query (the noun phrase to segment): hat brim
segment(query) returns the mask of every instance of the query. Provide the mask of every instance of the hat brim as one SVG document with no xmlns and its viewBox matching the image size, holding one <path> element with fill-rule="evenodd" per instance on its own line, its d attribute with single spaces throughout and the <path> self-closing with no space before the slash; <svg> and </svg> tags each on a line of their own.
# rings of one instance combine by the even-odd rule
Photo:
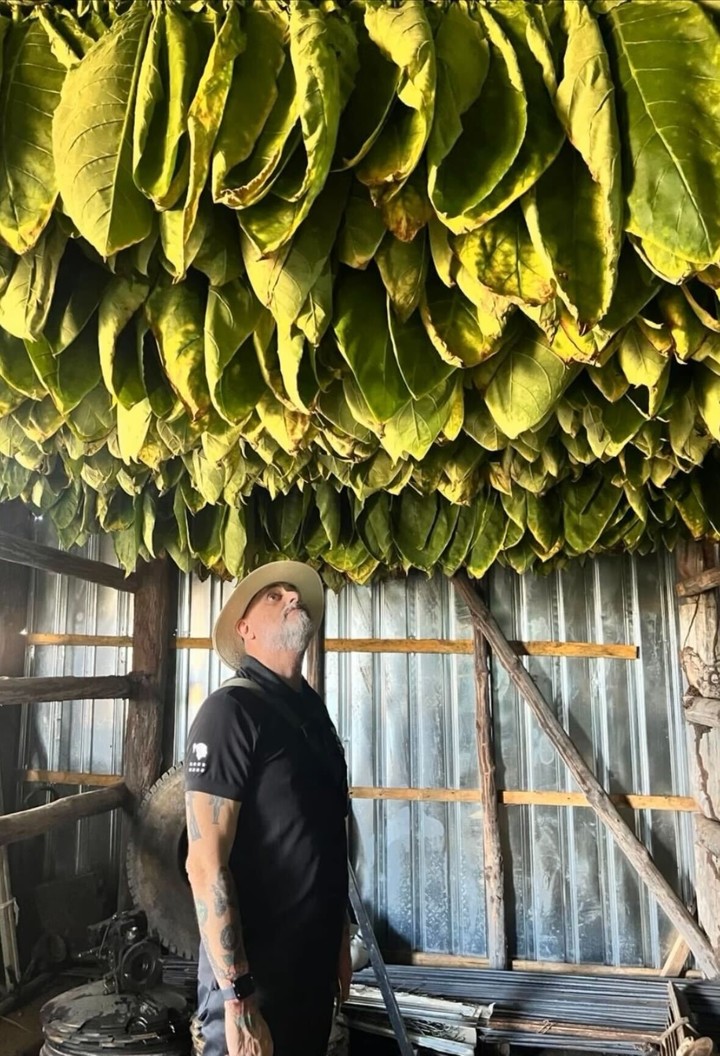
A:
<svg viewBox="0 0 720 1056">
<path fill-rule="evenodd" d="M 296 561 L 282 560 L 263 565 L 247 575 L 240 581 L 224 605 L 215 623 L 212 637 L 214 649 L 228 666 L 235 668 L 245 654 L 244 642 L 236 630 L 237 623 L 245 613 L 254 596 L 261 590 L 275 583 L 290 583 L 299 591 L 302 602 L 307 608 L 315 629 L 319 629 L 324 610 L 324 590 L 322 580 L 316 571 L 307 565 Z"/>
</svg>

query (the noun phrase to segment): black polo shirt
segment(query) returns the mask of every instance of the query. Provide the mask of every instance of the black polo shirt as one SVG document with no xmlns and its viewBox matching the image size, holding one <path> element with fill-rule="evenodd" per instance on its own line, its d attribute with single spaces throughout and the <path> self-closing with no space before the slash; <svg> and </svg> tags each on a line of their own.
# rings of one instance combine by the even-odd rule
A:
<svg viewBox="0 0 720 1056">
<path fill-rule="evenodd" d="M 185 768 L 187 789 L 229 798 L 242 804 L 229 864 L 237 887 L 246 951 L 253 972 L 295 975 L 310 966 L 334 979 L 348 892 L 346 831 L 347 777 L 343 750 L 322 699 L 304 681 L 299 692 L 292 690 L 281 678 L 253 658 L 246 658 L 238 674 L 257 683 L 264 696 L 244 687 L 221 687 L 206 699 L 189 731 Z M 303 731 L 297 729 L 272 706 L 272 699 L 281 698 L 303 724 Z"/>
</svg>

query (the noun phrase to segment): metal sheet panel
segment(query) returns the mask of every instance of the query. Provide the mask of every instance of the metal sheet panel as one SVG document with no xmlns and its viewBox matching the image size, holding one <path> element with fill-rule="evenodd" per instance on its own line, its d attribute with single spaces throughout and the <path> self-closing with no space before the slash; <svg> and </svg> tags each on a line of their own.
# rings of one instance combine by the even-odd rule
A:
<svg viewBox="0 0 720 1056">
<path fill-rule="evenodd" d="M 20 769 L 57 770 L 99 774 L 122 773 L 126 703 L 118 699 L 36 703 L 25 707 L 19 762 Z M 37 571 L 33 575 L 28 631 L 63 634 L 132 635 L 133 595 L 71 577 Z M 52 831 L 45 838 L 40 870 L 37 845 L 28 851 L 28 867 L 32 882 L 70 877 L 92 870 L 101 872 L 111 891 L 117 881 L 120 816 L 115 812 L 79 821 L 76 825 Z M 80 676 L 125 674 L 131 669 L 131 648 L 38 645 L 27 648 L 26 674 L 36 676 Z M 110 538 L 95 536 L 77 554 L 117 565 Z M 53 791 L 31 782 L 20 786 L 20 799 L 29 805 L 39 805 L 54 798 Z M 51 524 L 37 520 L 35 537 L 40 543 L 55 545 Z M 56 786 L 58 796 L 79 792 L 80 786 Z"/>
</svg>

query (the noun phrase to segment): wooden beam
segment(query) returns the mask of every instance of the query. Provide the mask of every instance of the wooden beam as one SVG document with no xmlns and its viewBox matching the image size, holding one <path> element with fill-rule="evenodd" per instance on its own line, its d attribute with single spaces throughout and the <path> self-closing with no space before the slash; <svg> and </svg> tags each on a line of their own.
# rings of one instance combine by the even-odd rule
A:
<svg viewBox="0 0 720 1056">
<path fill-rule="evenodd" d="M 698 844 L 720 861 L 720 821 L 706 817 L 699 813 L 694 816 L 695 833 Z"/>
<path fill-rule="evenodd" d="M 134 575 L 126 576 L 121 569 L 104 563 L 73 555 L 57 549 L 16 537 L 8 532 L 0 530 L 0 559 L 67 576 L 71 576 L 127 592 L 133 592 L 137 584 Z"/>
<path fill-rule="evenodd" d="M 311 641 L 307 651 L 306 657 L 307 683 L 324 699 L 325 687 L 325 645 L 324 628 L 325 624 L 324 617 L 320 627 Z"/>
<path fill-rule="evenodd" d="M 375 638 L 368 639 L 354 638 L 343 639 L 327 638 L 324 642 L 325 652 L 374 653 L 426 653 L 473 655 L 473 639 L 397 639 Z M 529 642 L 511 641 L 511 645 L 518 655 L 556 656 L 636 660 L 639 655 L 639 646 L 616 643 L 597 643 L 534 641 Z M 181 637 L 175 638 L 171 646 L 176 649 L 212 649 L 212 640 L 208 637 Z"/>
<path fill-rule="evenodd" d="M 399 800 L 437 802 L 484 802 L 481 790 L 467 789 L 426 787 L 352 786 L 349 794 L 358 799 Z M 499 789 L 497 794 L 500 803 L 507 806 L 526 805 L 548 807 L 571 807 L 588 808 L 590 804 L 586 795 L 580 792 L 569 792 L 550 790 L 511 790 Z M 693 813 L 698 812 L 698 804 L 692 797 L 622 793 L 608 796 L 616 806 L 634 810 L 648 810 Z"/>
<path fill-rule="evenodd" d="M 633 965 L 621 966 L 592 963 L 574 963 L 554 961 L 531 961 L 523 959 L 512 959 L 511 968 L 520 971 L 550 972 L 557 974 L 575 974 L 597 976 L 633 975 L 658 978 L 659 969 Z M 387 964 L 406 964 L 438 967 L 477 968 L 489 968 L 488 958 L 476 956 L 401 950 L 387 952 Z"/>
<path fill-rule="evenodd" d="M 0 846 L 5 845 L 42 834 L 57 826 L 91 816 L 107 812 L 127 804 L 128 795 L 125 783 L 119 782 L 106 788 L 72 795 L 42 806 L 21 811 L 0 817 Z"/>
<path fill-rule="evenodd" d="M 680 658 L 689 689 L 683 704 L 691 697 L 695 699 L 685 709 L 685 747 L 687 754 L 690 792 L 697 802 L 700 813 L 711 819 L 720 817 L 720 729 L 715 721 L 716 710 L 712 703 L 720 694 L 720 620 L 718 610 L 719 598 L 717 590 L 710 590 L 692 597 L 678 607 Z M 695 840 L 694 849 L 695 894 L 698 919 L 716 950 L 720 950 L 720 876 L 717 860 Z M 682 583 L 717 568 L 716 543 L 680 542 L 675 551 L 677 579 Z"/>
<path fill-rule="evenodd" d="M 690 598 L 701 594 L 720 586 L 720 567 L 712 567 L 698 574 L 692 575 L 676 583 L 676 593 L 680 599 Z"/>
<path fill-rule="evenodd" d="M 148 674 L 129 706 L 126 725 L 124 754 L 126 783 L 135 808 L 144 794 L 161 774 L 163 726 L 168 680 L 170 640 L 175 628 L 176 609 L 176 570 L 166 557 L 140 565 L 137 571 L 137 587 L 134 606 L 133 663 Z M 119 909 L 129 908 L 131 902 L 124 865 L 129 832 L 127 824 L 123 829 L 120 861 L 122 862 L 120 878 Z"/>
<path fill-rule="evenodd" d="M 83 772 L 42 770 L 35 769 L 17 770 L 18 779 L 24 782 L 67 785 L 81 785 L 93 787 L 102 787 L 114 785 L 123 780 L 122 774 L 100 774 Z"/>
<path fill-rule="evenodd" d="M 711 978 L 720 974 L 720 966 L 710 941 L 653 861 L 647 849 L 627 824 L 561 724 L 535 683 L 509 644 L 496 620 L 476 591 L 466 575 L 462 573 L 453 577 L 471 613 L 474 623 L 488 640 L 494 655 L 507 671 L 511 681 L 526 700 L 538 723 L 568 767 L 573 777 L 587 797 L 590 806 L 612 834 L 618 846 L 681 935 L 685 937 L 700 967 Z"/>
<path fill-rule="evenodd" d="M 132 646 L 133 641 L 132 636 L 108 635 L 65 634 L 57 633 L 33 632 L 24 636 L 27 645 L 50 646 L 107 647 L 119 648 Z"/>
<path fill-rule="evenodd" d="M 481 783 L 483 807 L 483 849 L 487 944 L 489 965 L 491 969 L 506 970 L 509 966 L 505 906 L 505 885 L 503 856 L 499 820 L 496 777 L 495 744 L 487 641 L 475 626 L 473 632 L 476 705 L 475 717 L 476 731 L 476 746 Z"/>
<path fill-rule="evenodd" d="M 661 968 L 660 975 L 664 977 L 677 977 L 681 974 L 690 952 L 689 946 L 683 937 L 676 933 L 675 939 L 666 959 Z"/>
<path fill-rule="evenodd" d="M 135 673 L 125 676 L 99 676 L 79 677 L 69 676 L 13 678 L 0 678 L 0 706 L 47 701 L 132 698 L 138 687 L 142 685 L 141 675 Z"/>
<path fill-rule="evenodd" d="M 716 729 L 720 728 L 720 699 L 686 695 L 683 701 L 684 717 L 687 722 Z"/>
</svg>

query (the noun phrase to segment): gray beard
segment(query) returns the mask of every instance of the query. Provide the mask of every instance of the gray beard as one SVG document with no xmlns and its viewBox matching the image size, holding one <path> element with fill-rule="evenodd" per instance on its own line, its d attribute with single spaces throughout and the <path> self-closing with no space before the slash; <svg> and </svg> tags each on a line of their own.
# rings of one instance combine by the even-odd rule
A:
<svg viewBox="0 0 720 1056">
<path fill-rule="evenodd" d="M 315 628 L 308 614 L 300 608 L 296 615 L 288 616 L 274 638 L 273 647 L 279 651 L 287 651 L 297 653 L 305 652 L 315 632 Z"/>
</svg>

